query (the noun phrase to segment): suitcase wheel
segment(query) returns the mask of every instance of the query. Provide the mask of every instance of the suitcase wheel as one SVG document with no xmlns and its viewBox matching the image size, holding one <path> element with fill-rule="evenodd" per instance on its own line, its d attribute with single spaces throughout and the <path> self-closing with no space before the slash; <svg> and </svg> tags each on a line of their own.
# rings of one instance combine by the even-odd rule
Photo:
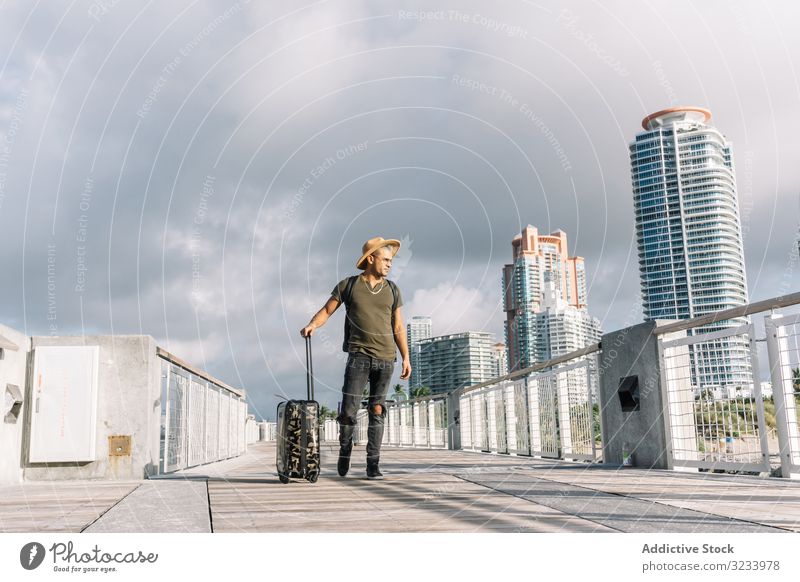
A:
<svg viewBox="0 0 800 582">
<path fill-rule="evenodd" d="M 285 484 L 289 483 L 289 478 L 287 475 L 280 473 L 279 472 L 278 476 L 281 483 Z"/>
<path fill-rule="evenodd" d="M 318 481 L 319 472 L 317 471 L 313 471 L 308 475 L 308 479 L 310 483 L 314 483 Z"/>
</svg>

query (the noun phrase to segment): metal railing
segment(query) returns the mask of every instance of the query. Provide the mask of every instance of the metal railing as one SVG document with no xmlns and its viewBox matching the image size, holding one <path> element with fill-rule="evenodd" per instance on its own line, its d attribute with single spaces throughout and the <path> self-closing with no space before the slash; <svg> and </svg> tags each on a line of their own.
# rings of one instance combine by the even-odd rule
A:
<svg viewBox="0 0 800 582">
<path fill-rule="evenodd" d="M 383 444 L 391 446 L 425 448 L 448 448 L 449 444 L 448 433 L 447 394 L 438 394 L 404 401 L 388 403 L 387 410 L 387 423 L 384 435 Z"/>
<path fill-rule="evenodd" d="M 783 316 L 771 314 L 765 317 L 765 330 L 770 366 L 770 373 L 776 422 L 780 465 L 783 475 L 800 475 L 800 315 L 796 314 Z"/>
<path fill-rule="evenodd" d="M 246 451 L 247 439 L 246 429 L 247 407 L 243 392 L 235 389 L 197 369 L 162 349 L 158 347 L 157 354 L 161 361 L 162 393 L 161 460 L 160 472 L 168 473 L 241 455 Z"/>
<path fill-rule="evenodd" d="M 278 423 L 274 422 L 263 421 L 259 423 L 259 441 L 277 441 L 277 424 Z"/>
<path fill-rule="evenodd" d="M 779 310 L 800 305 L 800 292 L 698 317 L 655 326 L 659 358 L 653 370 L 661 396 L 658 423 L 663 423 L 670 466 L 719 471 L 753 472 L 800 476 L 800 313 L 775 313 Z M 469 451 L 523 455 L 566 460 L 597 461 L 601 458 L 606 427 L 602 427 L 599 403 L 601 346 L 600 342 L 530 367 L 452 392 L 408 401 L 388 402 L 383 445 L 402 447 L 455 448 Z M 367 410 L 359 411 L 355 442 L 366 443 L 368 422 Z M 322 425 L 326 440 L 337 440 L 338 427 L 332 419 Z M 626 426 L 613 427 L 613 438 L 624 441 Z"/>
<path fill-rule="evenodd" d="M 658 385 L 665 401 L 661 419 L 669 442 L 667 450 L 671 466 L 720 471 L 778 473 L 787 476 L 800 476 L 800 314 L 775 314 L 775 310 L 800 305 L 800 292 L 655 327 L 654 332 L 658 338 Z M 598 359 L 603 352 L 599 343 L 533 366 L 458 391 L 458 427 L 462 450 L 593 461 L 599 459 L 603 444 L 598 399 L 599 386 Z M 615 428 L 617 438 L 624 437 L 625 426 Z M 749 316 L 770 311 L 751 323 Z"/>
<path fill-rule="evenodd" d="M 575 460 L 596 460 L 600 447 L 599 410 L 596 405 L 598 380 L 596 353 L 599 349 L 598 343 L 572 353 L 460 391 L 458 420 L 460 432 L 461 448 L 465 450 Z"/>
<path fill-rule="evenodd" d="M 800 293 L 792 294 L 657 327 L 655 333 L 659 335 L 660 366 L 667 399 L 667 427 L 673 465 L 717 471 L 777 473 L 787 477 L 800 475 L 800 431 L 798 427 L 798 411 L 800 407 L 800 314 L 775 314 L 776 310 L 800 305 Z M 719 328 L 698 333 L 698 328 L 715 325 Z M 691 335 L 675 338 L 672 334 L 684 331 Z"/>
<path fill-rule="evenodd" d="M 679 466 L 719 470 L 765 472 L 770 470 L 769 447 L 760 382 L 758 354 L 754 324 L 745 324 L 712 332 L 669 339 L 662 334 L 659 343 L 660 365 L 666 390 L 667 426 L 673 464 Z M 722 362 L 721 354 L 730 354 L 726 362 Z"/>
<path fill-rule="evenodd" d="M 406 401 L 387 402 L 384 432 L 382 445 L 387 446 L 426 448 L 448 448 L 447 394 L 439 394 Z M 367 409 L 360 409 L 357 415 L 357 425 L 354 434 L 354 444 L 363 444 L 367 443 L 368 419 Z M 323 430 L 326 440 L 338 440 L 338 427 L 335 420 L 325 421 Z"/>
</svg>

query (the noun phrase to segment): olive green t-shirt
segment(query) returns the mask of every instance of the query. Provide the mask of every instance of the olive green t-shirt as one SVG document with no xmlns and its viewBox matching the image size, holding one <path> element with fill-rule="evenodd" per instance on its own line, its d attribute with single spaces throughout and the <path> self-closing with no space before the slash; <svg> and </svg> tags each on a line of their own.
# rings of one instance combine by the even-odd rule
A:
<svg viewBox="0 0 800 582">
<path fill-rule="evenodd" d="M 392 309 L 394 298 L 390 285 L 385 279 L 370 290 L 369 284 L 360 274 L 352 287 L 351 302 L 346 314 L 350 322 L 348 352 L 360 352 L 375 358 L 393 361 L 396 357 L 396 348 L 392 326 Z M 344 303 L 342 298 L 349 279 L 345 278 L 334 287 L 331 294 L 339 303 Z M 397 308 L 403 304 L 399 288 L 395 286 L 397 293 Z"/>
</svg>

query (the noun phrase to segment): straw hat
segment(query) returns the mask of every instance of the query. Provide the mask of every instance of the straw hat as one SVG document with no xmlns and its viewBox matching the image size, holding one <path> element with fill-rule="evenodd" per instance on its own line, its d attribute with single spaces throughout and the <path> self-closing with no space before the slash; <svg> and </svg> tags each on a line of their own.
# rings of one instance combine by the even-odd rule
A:
<svg viewBox="0 0 800 582">
<path fill-rule="evenodd" d="M 362 257 L 357 261 L 356 265 L 359 270 L 366 270 L 366 259 L 377 250 L 385 246 L 390 245 L 393 247 L 393 257 L 398 252 L 401 244 L 399 240 L 393 239 L 385 239 L 381 237 L 374 237 L 365 242 L 362 248 Z"/>
</svg>

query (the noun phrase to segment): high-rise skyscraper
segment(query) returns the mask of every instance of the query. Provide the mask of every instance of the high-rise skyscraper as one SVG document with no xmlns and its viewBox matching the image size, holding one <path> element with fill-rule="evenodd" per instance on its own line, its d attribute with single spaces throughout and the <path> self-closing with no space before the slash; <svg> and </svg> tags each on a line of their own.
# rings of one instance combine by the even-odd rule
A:
<svg viewBox="0 0 800 582">
<path fill-rule="evenodd" d="M 551 353 L 549 340 L 541 326 L 547 320 L 537 316 L 543 309 L 543 300 L 546 280 L 551 285 L 560 305 L 562 313 L 569 312 L 568 319 L 585 319 L 585 317 L 572 312 L 585 312 L 587 303 L 586 277 L 583 257 L 568 255 L 566 233 L 560 230 L 548 235 L 540 235 L 535 227 L 528 225 L 512 241 L 513 263 L 504 266 L 502 280 L 506 319 L 504 326 L 509 371 L 525 368 L 542 361 L 542 353 Z M 567 345 L 584 342 L 584 337 L 565 338 Z M 596 321 L 589 317 L 590 324 Z"/>
<path fill-rule="evenodd" d="M 648 115 L 642 122 L 643 129 L 629 146 L 643 305 L 645 319 L 685 319 L 745 304 L 748 300 L 740 221 L 731 145 L 717 129 L 708 123 L 712 114 L 707 110 L 695 107 L 677 107 Z M 694 346 L 691 352 L 692 376 L 696 387 L 729 384 L 745 384 L 751 381 L 747 345 L 739 338 L 712 341 Z M 693 330 L 695 335 L 743 324 L 746 318 L 713 323 Z"/>
<path fill-rule="evenodd" d="M 413 316 L 407 325 L 407 340 L 412 370 L 411 376 L 409 379 L 409 387 L 412 389 L 420 386 L 419 353 L 419 341 L 431 337 L 432 321 L 430 317 L 424 316 Z"/>
</svg>

